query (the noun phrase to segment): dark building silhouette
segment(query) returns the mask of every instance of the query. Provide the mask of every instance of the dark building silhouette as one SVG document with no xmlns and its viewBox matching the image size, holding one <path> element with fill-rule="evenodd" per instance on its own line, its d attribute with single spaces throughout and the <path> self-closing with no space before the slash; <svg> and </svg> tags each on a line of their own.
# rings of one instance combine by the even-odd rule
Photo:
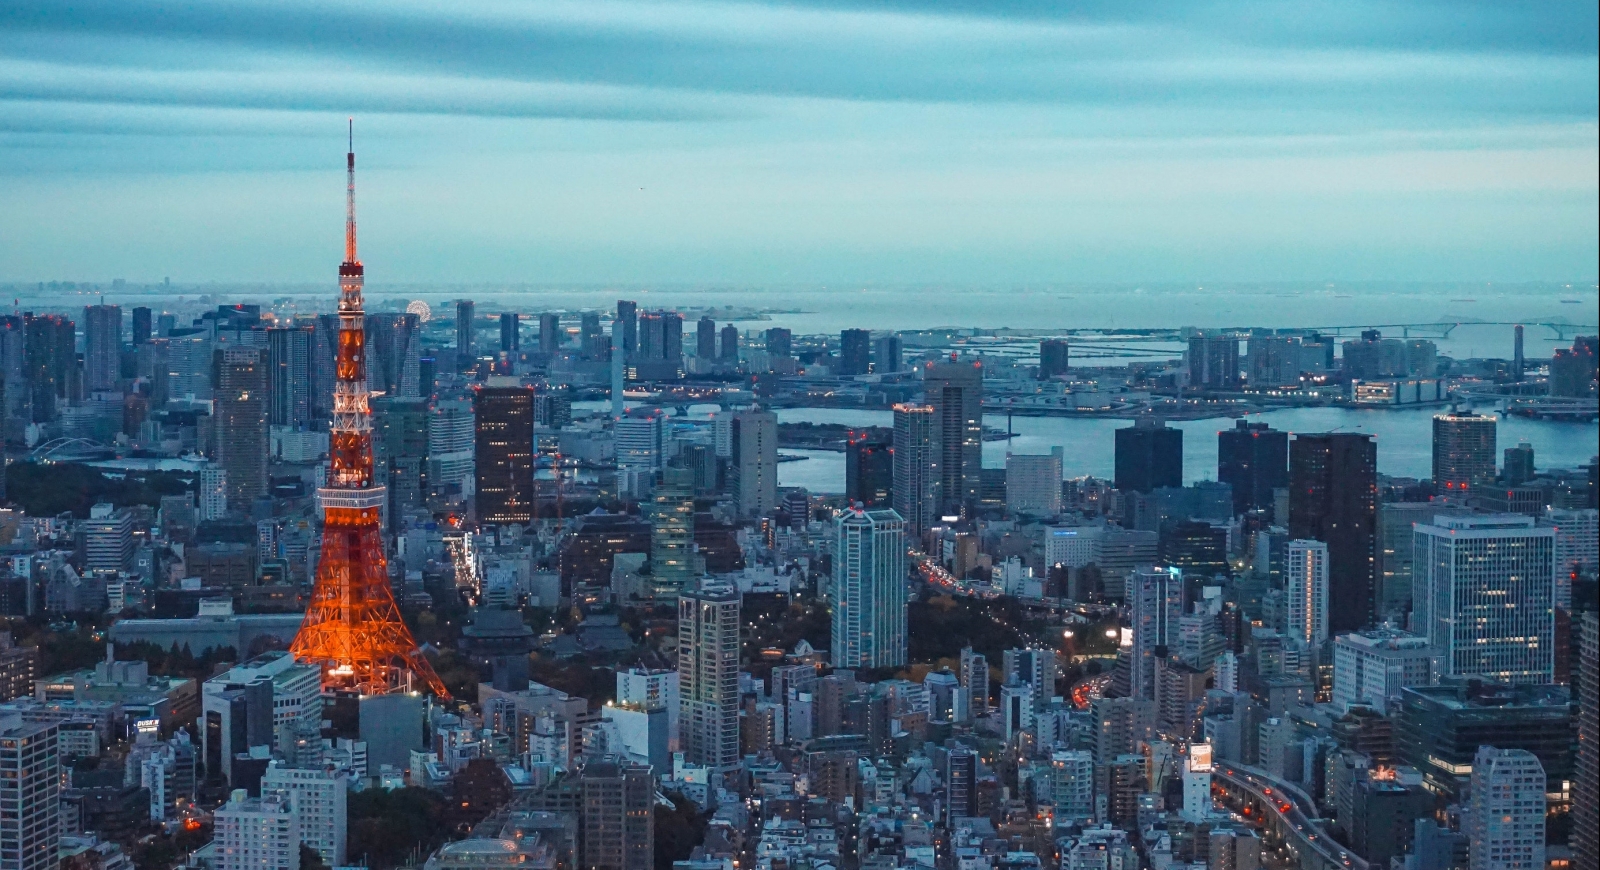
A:
<svg viewBox="0 0 1600 870">
<path fill-rule="evenodd" d="M 839 374 L 848 376 L 867 374 L 870 367 L 870 349 L 871 345 L 870 332 L 862 329 L 844 329 L 840 335 Z"/>
<path fill-rule="evenodd" d="M 696 356 L 703 360 L 711 360 L 717 357 L 717 330 L 715 321 L 707 315 L 697 322 L 696 343 Z"/>
<path fill-rule="evenodd" d="M 1135 425 L 1115 431 L 1115 458 L 1114 481 L 1115 488 L 1125 491 L 1149 492 L 1157 487 L 1181 487 L 1183 472 L 1182 430 L 1165 426 L 1164 421 L 1156 418 L 1142 417 L 1135 420 Z"/>
<path fill-rule="evenodd" d="M 723 363 L 736 364 L 739 358 L 738 348 L 739 332 L 737 327 L 730 323 L 724 326 L 721 331 L 720 359 Z"/>
<path fill-rule="evenodd" d="M 1218 435 L 1218 482 L 1231 484 L 1233 491 L 1234 513 L 1238 515 L 1253 509 L 1271 509 L 1273 505 L 1273 489 L 1288 486 L 1288 433 L 1273 429 L 1266 423 L 1251 423 L 1241 419 L 1237 421 L 1234 429 L 1220 431 Z"/>
<path fill-rule="evenodd" d="M 1298 434 L 1290 446 L 1290 477 L 1289 534 L 1292 539 L 1308 539 L 1326 542 L 1329 552 L 1329 632 L 1335 634 L 1357 630 L 1373 621 L 1376 607 L 1375 577 L 1376 481 L 1376 445 L 1369 435 L 1357 433 Z"/>
<path fill-rule="evenodd" d="M 503 312 L 500 316 L 500 350 L 507 353 L 514 352 L 520 349 L 520 315 L 516 312 Z"/>
<path fill-rule="evenodd" d="M 134 346 L 148 342 L 152 336 L 152 313 L 150 308 L 141 306 L 132 309 L 132 337 Z"/>
<path fill-rule="evenodd" d="M 792 334 L 790 329 L 775 327 L 767 329 L 765 334 L 766 350 L 770 357 L 792 357 Z"/>
<path fill-rule="evenodd" d="M 871 434 L 859 434 L 846 441 L 846 496 L 848 501 L 861 503 L 865 507 L 890 507 L 893 487 L 893 457 L 891 437 Z"/>
<path fill-rule="evenodd" d="M 1058 375 L 1066 375 L 1069 371 L 1069 343 L 1067 339 L 1045 339 L 1040 342 L 1040 363 L 1037 376 L 1041 380 L 1047 380 Z"/>
<path fill-rule="evenodd" d="M 880 374 L 897 372 L 902 369 L 902 338 L 897 334 L 891 333 L 877 339 L 874 345 L 874 357 L 875 371 Z"/>
<path fill-rule="evenodd" d="M 487 387 L 478 389 L 474 396 L 475 432 L 475 510 L 477 521 L 486 524 L 526 523 L 532 518 L 534 509 L 533 454 L 534 424 L 534 390 L 520 387 Z"/>
<path fill-rule="evenodd" d="M 627 353 L 633 352 L 637 345 L 637 303 L 629 300 L 618 300 L 616 307 L 616 320 L 621 327 L 622 350 Z"/>
<path fill-rule="evenodd" d="M 552 313 L 544 313 L 539 316 L 539 328 L 540 352 L 546 354 L 556 354 L 560 349 L 563 337 L 560 322 L 559 315 Z"/>
</svg>

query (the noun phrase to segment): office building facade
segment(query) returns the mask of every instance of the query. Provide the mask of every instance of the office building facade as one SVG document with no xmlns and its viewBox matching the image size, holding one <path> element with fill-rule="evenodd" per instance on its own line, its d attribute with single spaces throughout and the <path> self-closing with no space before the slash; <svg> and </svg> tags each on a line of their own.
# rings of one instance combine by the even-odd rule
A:
<svg viewBox="0 0 1600 870">
<path fill-rule="evenodd" d="M 533 518 L 535 510 L 534 468 L 534 393 L 531 388 L 518 387 L 483 387 L 474 392 L 473 411 L 475 426 L 474 469 L 474 502 L 476 519 L 483 524 L 524 524 Z"/>
<path fill-rule="evenodd" d="M 1251 510 L 1272 510 L 1275 491 L 1288 486 L 1288 433 L 1273 429 L 1266 423 L 1253 423 L 1242 419 L 1237 421 L 1234 429 L 1219 431 L 1218 436 L 1218 481 L 1231 485 L 1236 516 Z"/>
<path fill-rule="evenodd" d="M 1116 430 L 1114 436 L 1114 487 L 1120 491 L 1147 493 L 1158 487 L 1181 487 L 1183 483 L 1183 430 L 1167 427 L 1160 418 L 1140 417 L 1135 420 L 1134 426 Z"/>
<path fill-rule="evenodd" d="M 864 510 L 852 508 L 841 513 L 835 523 L 836 543 L 833 560 L 832 605 L 832 663 L 835 667 L 854 668 L 896 667 L 907 663 L 907 609 L 905 523 L 892 509 Z"/>
<path fill-rule="evenodd" d="M 1533 519 L 1518 515 L 1440 517 L 1433 524 L 1415 526 L 1415 624 L 1440 656 L 1441 675 L 1485 677 L 1511 683 L 1549 683 L 1553 677 L 1555 644 L 1554 569 L 1554 530 L 1536 527 Z"/>
<path fill-rule="evenodd" d="M 696 588 L 683 592 L 678 599 L 679 728 L 686 761 L 727 771 L 739 764 L 740 748 L 738 673 L 740 657 L 740 595 L 732 585 L 703 582 Z"/>
<path fill-rule="evenodd" d="M 1432 423 L 1432 478 L 1435 489 L 1441 494 L 1460 493 L 1491 486 L 1495 483 L 1497 448 L 1496 441 L 1497 419 L 1491 415 L 1481 415 L 1468 412 L 1453 412 L 1434 416 Z"/>
<path fill-rule="evenodd" d="M 1322 541 L 1329 546 L 1329 631 L 1343 633 L 1360 629 L 1376 621 L 1376 585 L 1375 578 L 1377 493 L 1376 446 L 1369 435 L 1354 433 L 1298 434 L 1290 444 L 1289 534 L 1292 538 Z"/>
</svg>

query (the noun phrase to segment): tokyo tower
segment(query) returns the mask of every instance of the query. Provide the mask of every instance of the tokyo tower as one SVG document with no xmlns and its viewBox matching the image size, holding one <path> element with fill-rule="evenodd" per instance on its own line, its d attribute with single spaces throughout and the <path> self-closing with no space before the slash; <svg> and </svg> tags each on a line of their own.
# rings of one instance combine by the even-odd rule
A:
<svg viewBox="0 0 1600 870">
<path fill-rule="evenodd" d="M 326 486 L 317 492 L 324 512 L 322 544 L 311 602 L 290 650 L 298 661 L 322 666 L 324 688 L 379 694 L 411 690 L 413 678 L 441 698 L 450 696 L 401 618 L 389 581 L 381 524 L 381 510 L 387 490 L 374 484 L 372 439 L 364 346 L 363 267 L 357 257 L 354 194 L 353 120 L 347 159 L 347 208 L 345 258 L 339 269 L 340 299 L 333 417 L 330 434 L 330 461 Z"/>
</svg>

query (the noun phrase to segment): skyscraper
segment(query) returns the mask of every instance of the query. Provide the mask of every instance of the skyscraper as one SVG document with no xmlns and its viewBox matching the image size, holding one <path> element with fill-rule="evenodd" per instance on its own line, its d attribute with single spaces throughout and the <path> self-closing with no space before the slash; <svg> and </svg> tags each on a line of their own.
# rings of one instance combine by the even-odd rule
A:
<svg viewBox="0 0 1600 870">
<path fill-rule="evenodd" d="M 727 365 L 736 365 L 739 360 L 739 330 L 734 324 L 729 323 L 720 330 L 720 361 Z"/>
<path fill-rule="evenodd" d="M 58 849 L 62 832 L 60 802 L 61 768 L 58 744 L 59 725 L 54 722 L 25 724 L 17 714 L 0 718 L 0 866 L 8 870 L 50 870 L 60 865 Z"/>
<path fill-rule="evenodd" d="M 637 303 L 629 300 L 618 300 L 616 304 L 614 331 L 616 326 L 620 326 L 621 332 L 621 344 L 617 345 L 614 335 L 613 346 L 623 352 L 625 357 L 631 355 L 637 348 Z"/>
<path fill-rule="evenodd" d="M 225 471 L 229 511 L 248 513 L 254 500 L 267 494 L 268 488 L 268 381 L 265 355 L 259 348 L 234 347 L 217 351 L 214 396 L 214 412 L 216 462 Z"/>
<path fill-rule="evenodd" d="M 870 366 L 870 349 L 871 339 L 869 331 L 861 329 L 846 329 L 841 331 L 838 374 L 845 376 L 863 375 L 868 373 Z"/>
<path fill-rule="evenodd" d="M 420 392 L 421 324 L 417 314 L 406 312 L 369 314 L 365 318 L 367 366 L 369 390 L 393 396 L 418 396 Z"/>
<path fill-rule="evenodd" d="M 476 427 L 471 403 L 464 400 L 441 400 L 435 404 L 429 416 L 427 427 L 429 496 L 449 506 L 455 506 L 471 495 L 475 481 L 474 462 Z"/>
<path fill-rule="evenodd" d="M 979 362 L 958 362 L 953 359 L 946 363 L 928 362 L 923 367 L 923 390 L 926 404 L 932 407 L 934 416 L 933 443 L 937 465 L 939 509 L 945 515 L 971 516 L 981 497 L 982 431 L 982 368 Z"/>
<path fill-rule="evenodd" d="M 894 425 L 892 460 L 892 507 L 905 521 L 908 534 L 919 539 L 938 519 L 938 497 L 940 481 L 939 458 L 935 448 L 935 410 L 931 405 L 898 404 L 893 407 Z"/>
<path fill-rule="evenodd" d="M 894 476 L 892 437 L 886 438 L 866 433 L 853 433 L 846 441 L 845 461 L 846 465 L 845 483 L 847 502 L 860 504 L 864 507 L 891 507 Z"/>
<path fill-rule="evenodd" d="M 837 518 L 832 591 L 832 662 L 835 667 L 852 668 L 894 667 L 906 664 L 907 646 L 906 626 L 907 610 L 904 522 L 893 510 L 864 510 L 849 507 Z"/>
<path fill-rule="evenodd" d="M 604 757 L 585 765 L 580 776 L 581 803 L 579 817 L 579 866 L 587 870 L 654 870 L 654 841 L 655 779 L 650 765 L 621 760 L 615 757 Z"/>
<path fill-rule="evenodd" d="M 534 474 L 534 390 L 522 386 L 480 387 L 474 395 L 475 440 L 474 461 L 475 475 L 474 494 L 475 514 L 478 521 L 487 525 L 527 523 L 533 517 L 535 509 Z"/>
<path fill-rule="evenodd" d="M 1040 340 L 1040 362 L 1037 374 L 1038 380 L 1048 380 L 1054 377 L 1068 374 L 1070 369 L 1070 348 L 1068 340 L 1063 338 Z"/>
<path fill-rule="evenodd" d="M 654 596 L 659 601 L 670 601 L 691 585 L 695 577 L 693 471 L 689 469 L 669 467 L 661 470 L 661 479 L 655 488 L 650 511 L 651 533 L 650 563 Z"/>
<path fill-rule="evenodd" d="M 1496 418 L 1492 415 L 1452 412 L 1433 417 L 1432 474 L 1435 488 L 1439 493 L 1460 492 L 1493 485 L 1496 477 Z"/>
<path fill-rule="evenodd" d="M 26 334 L 25 363 L 28 382 L 31 388 L 32 422 L 48 422 L 56 419 L 59 400 L 66 398 L 69 379 L 76 367 L 75 338 L 75 325 L 70 319 L 54 314 L 35 315 L 24 312 L 24 327 Z M 209 370 L 209 359 L 203 367 Z"/>
<path fill-rule="evenodd" d="M 501 313 L 499 321 L 500 333 L 500 351 L 512 354 L 520 349 L 520 313 L 509 311 Z"/>
<path fill-rule="evenodd" d="M 1235 516 L 1253 509 L 1271 510 L 1273 506 L 1274 490 L 1288 486 L 1288 433 L 1272 429 L 1267 423 L 1252 423 L 1240 418 L 1233 430 L 1223 430 L 1218 432 L 1218 481 L 1232 486 Z"/>
<path fill-rule="evenodd" d="M 894 373 L 902 370 L 902 339 L 897 333 L 889 333 L 877 339 L 874 345 L 874 357 L 875 371 L 879 374 Z"/>
<path fill-rule="evenodd" d="M 1190 387 L 1198 389 L 1211 390 L 1237 390 L 1240 384 L 1240 371 L 1237 336 L 1231 335 L 1197 334 L 1190 337 L 1188 344 L 1187 363 Z"/>
<path fill-rule="evenodd" d="M 614 424 L 615 449 L 616 461 L 619 474 L 628 473 L 651 476 L 664 465 L 665 436 L 663 415 L 657 410 L 642 410 L 617 419 Z"/>
<path fill-rule="evenodd" d="M 1156 659 L 1167 657 L 1176 645 L 1184 604 L 1184 584 L 1182 575 L 1174 569 L 1160 568 L 1139 568 L 1128 577 L 1128 593 L 1132 608 L 1132 638 L 1130 682 L 1130 696 L 1137 699 L 1153 700 L 1155 696 Z"/>
<path fill-rule="evenodd" d="M 1527 750 L 1480 746 L 1471 766 L 1471 805 L 1465 821 L 1468 830 L 1470 870 L 1539 870 L 1546 866 L 1545 831 L 1546 801 L 1545 796 L 1546 776 L 1539 759 Z"/>
<path fill-rule="evenodd" d="M 1376 602 L 1375 570 L 1377 489 L 1376 478 L 1376 446 L 1369 435 L 1357 433 L 1298 434 L 1290 445 L 1290 491 L 1288 532 L 1291 538 L 1323 541 L 1329 548 L 1329 631 L 1338 634 L 1359 629 L 1375 620 Z"/>
<path fill-rule="evenodd" d="M 770 411 L 750 410 L 736 413 L 732 419 L 731 442 L 732 454 L 729 469 L 729 486 L 734 496 L 738 516 L 746 519 L 769 515 L 777 503 L 777 416 Z"/>
<path fill-rule="evenodd" d="M 120 306 L 101 304 L 86 306 L 84 310 L 85 348 L 84 360 L 85 368 L 85 388 L 90 392 L 114 390 L 119 380 L 120 368 L 122 313 Z"/>
<path fill-rule="evenodd" d="M 141 306 L 132 309 L 132 343 L 136 346 L 148 342 L 152 337 L 152 312 L 150 308 Z"/>
<path fill-rule="evenodd" d="M 790 329 L 778 327 L 773 327 L 766 330 L 765 337 L 765 345 L 768 355 L 773 358 L 792 357 L 792 335 Z"/>
<path fill-rule="evenodd" d="M 739 761 L 738 672 L 740 653 L 740 596 L 732 585 L 702 581 L 698 588 L 687 590 L 679 596 L 678 658 L 681 740 L 687 762 L 723 770 L 732 769 Z"/>
<path fill-rule="evenodd" d="M 1518 445 L 1506 448 L 1503 452 L 1504 483 L 1508 486 L 1516 487 L 1536 477 L 1535 463 L 1535 452 L 1531 444 L 1521 441 Z"/>
<path fill-rule="evenodd" d="M 1441 676 L 1478 676 L 1510 683 L 1549 683 L 1553 677 L 1555 638 L 1554 587 L 1554 529 L 1536 527 L 1534 519 L 1519 515 L 1438 517 L 1433 524 L 1415 526 L 1416 560 L 1413 567 L 1414 623 L 1439 654 Z"/>
<path fill-rule="evenodd" d="M 476 338 L 475 306 L 472 300 L 463 299 L 456 302 L 456 349 L 459 369 L 465 371 L 477 362 Z"/>
<path fill-rule="evenodd" d="M 1117 490 L 1147 493 L 1158 487 L 1181 487 L 1183 483 L 1183 430 L 1167 427 L 1162 419 L 1151 417 L 1135 418 L 1134 426 L 1115 430 L 1115 452 L 1114 485 Z"/>
<path fill-rule="evenodd" d="M 1290 540 L 1287 545 L 1284 573 L 1286 584 L 1285 602 L 1287 606 L 1286 620 L 1287 634 L 1312 649 L 1318 649 L 1328 639 L 1328 547 L 1324 542 L 1308 540 Z"/>
<path fill-rule="evenodd" d="M 1011 454 L 1006 457 L 1006 487 L 1005 492 L 1007 508 L 1010 512 L 1050 517 L 1060 515 L 1062 508 L 1062 479 L 1064 456 L 1064 447 L 1053 447 L 1051 453 L 1042 455 L 1026 454 Z"/>
<path fill-rule="evenodd" d="M 708 316 L 704 316 L 697 322 L 696 337 L 696 356 L 703 360 L 709 361 L 717 358 L 716 346 L 717 340 L 717 328 L 714 320 Z"/>
<path fill-rule="evenodd" d="M 372 400 L 374 435 L 373 439 L 375 470 L 383 481 L 389 496 L 389 521 L 393 529 L 400 530 L 406 512 L 424 506 L 428 493 L 428 452 L 431 417 L 427 399 L 421 397 L 385 396 Z"/>
<path fill-rule="evenodd" d="M 990 705 L 989 672 L 986 657 L 969 647 L 964 647 L 960 653 L 958 678 L 959 684 L 968 694 L 968 710 L 973 717 L 987 714 Z"/>
<path fill-rule="evenodd" d="M 1574 867 L 1600 867 L 1600 619 L 1594 610 L 1583 613 L 1576 626 L 1579 666 L 1576 690 L 1578 705 L 1578 727 L 1572 813 L 1573 831 L 1570 844 L 1574 854 Z"/>
<path fill-rule="evenodd" d="M 270 425 L 308 428 L 312 422 L 312 369 L 313 331 L 309 327 L 270 328 L 267 334 L 269 421 Z"/>
<path fill-rule="evenodd" d="M 558 353 L 563 342 L 564 334 L 560 324 L 559 314 L 546 312 L 539 315 L 539 349 L 541 353 L 551 355 Z"/>
</svg>

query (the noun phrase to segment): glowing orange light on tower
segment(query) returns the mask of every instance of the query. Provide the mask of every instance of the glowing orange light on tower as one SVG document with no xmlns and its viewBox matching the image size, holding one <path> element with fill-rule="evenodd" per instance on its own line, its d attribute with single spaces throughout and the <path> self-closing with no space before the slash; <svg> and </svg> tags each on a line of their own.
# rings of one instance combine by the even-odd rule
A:
<svg viewBox="0 0 1600 870">
<path fill-rule="evenodd" d="M 413 677 L 441 698 L 450 696 L 401 617 L 389 582 L 380 515 L 387 490 L 374 484 L 371 425 L 366 382 L 364 315 L 362 293 L 364 271 L 355 249 L 353 122 L 347 159 L 347 213 L 344 263 L 340 266 L 339 326 L 327 486 L 317 492 L 324 511 L 322 547 L 311 602 L 290 650 L 298 661 L 322 665 L 324 687 L 378 694 L 409 690 Z"/>
</svg>

